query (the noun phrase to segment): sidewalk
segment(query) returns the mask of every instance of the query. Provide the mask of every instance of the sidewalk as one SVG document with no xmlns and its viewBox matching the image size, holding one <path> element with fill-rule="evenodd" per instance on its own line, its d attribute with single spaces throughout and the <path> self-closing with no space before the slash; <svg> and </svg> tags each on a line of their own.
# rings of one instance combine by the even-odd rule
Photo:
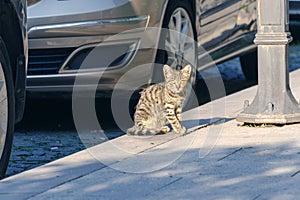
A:
<svg viewBox="0 0 300 200">
<path fill-rule="evenodd" d="M 184 123 L 191 133 L 183 137 L 171 134 L 148 137 L 135 137 L 123 136 L 37 168 L 19 174 L 0 181 L 0 199 L 35 199 L 40 200 L 47 199 L 206 199 L 298 199 L 300 195 L 300 124 L 296 124 L 279 127 L 251 127 L 243 126 L 235 120 L 235 116 L 242 111 L 244 99 L 253 100 L 257 87 L 253 87 L 202 106 L 184 113 Z M 300 69 L 291 73 L 291 87 L 296 98 L 300 99 L 300 86 L 299 81 Z"/>
</svg>

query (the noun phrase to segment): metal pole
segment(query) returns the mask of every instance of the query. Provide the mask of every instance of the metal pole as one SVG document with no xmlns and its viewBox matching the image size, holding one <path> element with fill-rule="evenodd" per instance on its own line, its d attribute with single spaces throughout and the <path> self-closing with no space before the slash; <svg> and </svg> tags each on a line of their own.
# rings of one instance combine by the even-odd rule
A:
<svg viewBox="0 0 300 200">
<path fill-rule="evenodd" d="M 257 22 L 258 30 L 254 41 L 258 46 L 258 90 L 254 101 L 248 106 L 246 102 L 244 111 L 237 116 L 237 120 L 242 122 L 260 124 L 284 124 L 300 122 L 300 108 L 291 91 L 289 85 L 288 52 L 288 44 L 293 40 L 288 29 L 288 0 L 257 0 Z"/>
</svg>

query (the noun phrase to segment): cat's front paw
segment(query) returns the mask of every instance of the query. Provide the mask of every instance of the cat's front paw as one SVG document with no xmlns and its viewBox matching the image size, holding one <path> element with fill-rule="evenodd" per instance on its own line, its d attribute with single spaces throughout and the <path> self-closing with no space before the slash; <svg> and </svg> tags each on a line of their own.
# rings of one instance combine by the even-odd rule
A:
<svg viewBox="0 0 300 200">
<path fill-rule="evenodd" d="M 175 133 L 182 135 L 186 133 L 186 129 L 183 125 L 179 130 L 174 130 Z"/>
<path fill-rule="evenodd" d="M 163 126 L 161 129 L 162 132 L 166 133 L 170 132 L 170 128 L 167 126 Z"/>
</svg>

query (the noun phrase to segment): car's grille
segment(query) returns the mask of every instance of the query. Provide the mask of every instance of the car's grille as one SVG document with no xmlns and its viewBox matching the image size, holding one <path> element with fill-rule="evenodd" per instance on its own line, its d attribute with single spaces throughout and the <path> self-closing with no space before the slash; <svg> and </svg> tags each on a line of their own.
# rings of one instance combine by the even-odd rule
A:
<svg viewBox="0 0 300 200">
<path fill-rule="evenodd" d="M 40 75 L 53 74 L 57 74 L 62 65 L 70 54 L 74 51 L 74 48 L 65 48 L 61 49 L 33 49 L 29 50 L 28 67 L 28 75 Z"/>
</svg>

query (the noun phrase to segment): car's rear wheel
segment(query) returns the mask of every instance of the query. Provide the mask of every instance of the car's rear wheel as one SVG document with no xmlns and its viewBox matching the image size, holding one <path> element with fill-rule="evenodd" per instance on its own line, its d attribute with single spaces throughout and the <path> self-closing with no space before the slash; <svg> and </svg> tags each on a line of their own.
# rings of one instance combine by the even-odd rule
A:
<svg viewBox="0 0 300 200">
<path fill-rule="evenodd" d="M 257 55 L 257 51 L 256 51 L 240 56 L 240 61 L 243 72 L 247 80 L 252 81 L 257 81 L 258 79 L 258 68 Z"/>
<path fill-rule="evenodd" d="M 197 54 L 197 39 L 195 25 L 195 21 L 193 17 L 191 5 L 184 1 L 172 1 L 168 6 L 164 17 L 159 46 L 159 48 L 157 52 L 156 63 L 161 64 L 167 64 L 172 67 L 178 70 L 182 68 L 187 64 L 191 64 L 192 68 L 192 75 L 189 86 L 188 91 L 188 96 L 191 96 L 192 89 L 195 85 L 196 80 Z M 155 75 L 159 77 L 158 73 L 162 74 L 162 69 L 158 70 L 156 69 Z"/>
<path fill-rule="evenodd" d="M 8 54 L 2 39 L 0 37 L 0 178 L 4 177 L 7 168 L 11 150 L 13 138 L 14 126 L 14 94 L 12 74 L 8 58 Z"/>
</svg>

